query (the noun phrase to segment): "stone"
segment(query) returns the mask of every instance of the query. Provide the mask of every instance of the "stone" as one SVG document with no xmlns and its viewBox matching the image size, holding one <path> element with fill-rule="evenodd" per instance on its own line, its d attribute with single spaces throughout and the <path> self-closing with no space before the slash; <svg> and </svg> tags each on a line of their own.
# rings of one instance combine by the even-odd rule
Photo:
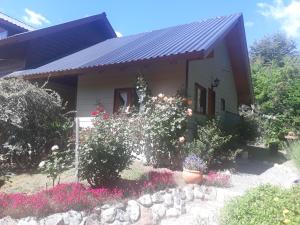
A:
<svg viewBox="0 0 300 225">
<path fill-rule="evenodd" d="M 13 219 L 10 217 L 5 217 L 1 219 L 0 220 L 0 225 L 17 225 L 17 221 Z"/>
<path fill-rule="evenodd" d="M 116 220 L 111 224 L 114 225 L 123 225 L 123 223 L 117 220 Z"/>
<path fill-rule="evenodd" d="M 165 216 L 167 208 L 166 210 L 166 207 L 162 204 L 156 204 L 152 206 L 152 213 L 157 215 L 159 218 L 163 218 Z"/>
<path fill-rule="evenodd" d="M 152 206 L 152 201 L 151 196 L 150 194 L 146 194 L 146 195 L 141 196 L 138 200 L 139 203 L 145 207 L 149 207 Z"/>
<path fill-rule="evenodd" d="M 194 195 L 193 188 L 191 186 L 187 186 L 183 188 L 184 191 L 186 196 L 186 200 L 189 201 L 193 201 L 194 199 Z"/>
<path fill-rule="evenodd" d="M 160 192 L 156 192 L 158 193 L 154 193 L 151 197 L 153 203 L 162 203 L 164 201 L 163 196 L 164 195 Z"/>
<path fill-rule="evenodd" d="M 139 202 L 137 202 L 133 200 L 129 200 L 127 204 L 126 211 L 128 214 L 131 221 L 132 222 L 136 222 L 140 217 L 140 207 L 138 203 Z"/>
<path fill-rule="evenodd" d="M 199 199 L 204 199 L 204 194 L 201 187 L 199 186 L 198 188 L 198 186 L 194 188 L 194 198 Z"/>
<path fill-rule="evenodd" d="M 178 194 L 174 196 L 174 208 L 176 208 L 180 213 L 181 214 L 185 214 L 186 212 L 186 207 L 185 200 L 182 200 L 179 194 Z"/>
<path fill-rule="evenodd" d="M 115 220 L 116 214 L 117 212 L 115 207 L 111 207 L 111 208 L 106 209 L 102 211 L 101 216 L 101 221 L 103 221 L 105 223 L 111 223 Z"/>
<path fill-rule="evenodd" d="M 65 225 L 65 223 L 63 219 L 63 214 L 61 213 L 56 213 L 58 214 L 54 214 L 42 219 L 40 222 L 40 225 Z"/>
<path fill-rule="evenodd" d="M 117 212 L 115 220 L 117 220 L 121 222 L 128 222 L 130 221 L 129 214 L 126 212 L 120 209 L 117 209 Z"/>
<path fill-rule="evenodd" d="M 171 217 L 178 217 L 180 215 L 180 211 L 179 213 L 178 209 L 174 208 L 171 208 L 167 209 L 166 213 L 166 217 L 170 218 Z"/>
<path fill-rule="evenodd" d="M 89 215 L 85 220 L 83 224 L 84 225 L 97 225 L 101 224 L 101 218 L 98 214 L 94 213 L 93 213 Z"/>
<path fill-rule="evenodd" d="M 101 207 L 97 206 L 99 207 L 95 207 L 92 211 L 92 213 L 96 213 L 96 214 L 100 215 L 102 210 Z"/>
<path fill-rule="evenodd" d="M 35 218 L 31 217 L 25 217 L 27 218 L 23 218 L 18 221 L 17 225 L 36 225 L 40 224 L 38 222 Z"/>
<path fill-rule="evenodd" d="M 125 209 L 126 207 L 127 206 L 123 203 L 121 202 L 116 204 L 113 206 L 117 209 Z"/>
<path fill-rule="evenodd" d="M 142 207 L 141 208 L 141 215 L 139 220 L 135 223 L 133 224 L 136 225 L 153 225 L 153 217 L 152 210 L 150 208 Z"/>
<path fill-rule="evenodd" d="M 172 207 L 174 203 L 173 200 L 173 195 L 169 193 L 167 193 L 162 197 L 164 198 L 164 202 L 165 206 L 170 207 Z"/>
<path fill-rule="evenodd" d="M 72 210 L 70 211 L 69 211 L 65 213 L 63 213 L 63 219 L 65 224 L 76 225 L 80 225 L 81 221 L 82 221 L 82 217 L 81 213 L 73 210 Z"/>
<path fill-rule="evenodd" d="M 109 204 L 105 204 L 101 206 L 101 209 L 106 210 L 104 209 L 109 209 L 111 206 Z"/>
</svg>

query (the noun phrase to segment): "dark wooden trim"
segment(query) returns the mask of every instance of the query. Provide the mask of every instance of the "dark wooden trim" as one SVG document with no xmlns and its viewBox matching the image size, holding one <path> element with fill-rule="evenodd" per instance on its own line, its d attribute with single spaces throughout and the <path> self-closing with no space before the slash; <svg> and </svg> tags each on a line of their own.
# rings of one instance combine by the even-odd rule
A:
<svg viewBox="0 0 300 225">
<path fill-rule="evenodd" d="M 126 91 L 128 92 L 130 97 L 129 97 L 130 99 L 129 106 L 133 106 L 134 102 L 133 101 L 135 88 L 133 87 L 130 87 L 126 88 L 115 88 L 114 91 L 114 96 L 113 109 L 113 113 L 118 113 L 119 107 L 117 104 L 117 92 L 120 91 Z"/>
<path fill-rule="evenodd" d="M 186 72 L 185 77 L 185 97 L 188 98 L 188 88 L 189 74 L 189 60 L 186 60 L 186 63 L 185 74 Z"/>
<path fill-rule="evenodd" d="M 208 111 L 208 116 L 210 117 L 214 117 L 216 113 L 216 95 L 215 90 L 214 92 L 212 88 L 208 88 L 208 109 L 207 113 Z"/>
<path fill-rule="evenodd" d="M 194 112 L 198 114 L 205 115 L 206 115 L 207 109 L 206 104 L 207 106 L 207 89 L 198 83 L 195 83 L 194 86 Z M 198 100 L 197 91 L 198 89 L 203 90 L 205 90 L 206 95 L 205 96 L 205 104 L 203 112 L 200 112 L 196 110 L 197 108 Z"/>
</svg>

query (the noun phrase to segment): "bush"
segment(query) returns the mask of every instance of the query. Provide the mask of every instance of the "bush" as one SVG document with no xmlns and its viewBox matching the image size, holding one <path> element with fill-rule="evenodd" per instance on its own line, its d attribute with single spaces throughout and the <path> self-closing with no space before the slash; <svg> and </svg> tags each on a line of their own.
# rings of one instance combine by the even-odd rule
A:
<svg viewBox="0 0 300 225">
<path fill-rule="evenodd" d="M 291 189 L 282 189 L 278 187 L 269 185 L 264 185 L 257 188 L 249 190 L 245 195 L 237 198 L 226 204 L 221 214 L 221 225 L 258 225 L 265 224 L 263 225 L 286 224 L 296 225 L 300 224 L 300 185 L 296 186 Z"/>
<path fill-rule="evenodd" d="M 148 162 L 155 166 L 162 167 L 171 167 L 169 166 L 178 167 L 182 159 L 181 145 L 185 140 L 184 135 L 185 135 L 188 118 L 192 115 L 192 110 L 187 108 L 187 105 L 182 97 L 168 97 L 160 94 L 156 97 L 152 97 L 144 104 L 144 109 L 138 116 L 142 122 L 142 135 L 139 135 L 142 139 L 137 143 L 144 152 L 147 158 Z"/>
<path fill-rule="evenodd" d="M 300 169 L 300 142 L 294 142 L 293 144 L 292 142 L 288 148 L 288 152 L 290 156 L 293 160 L 298 168 Z"/>
<path fill-rule="evenodd" d="M 56 92 L 30 83 L 21 79 L 0 79 L 0 154 L 4 154 L 7 160 L 18 168 L 36 168 L 42 159 L 48 155 L 49 150 L 52 145 L 57 144 L 64 147 L 67 133 L 70 127 L 70 123 L 67 117 L 63 114 L 64 108 L 62 100 Z"/>
<path fill-rule="evenodd" d="M 82 179 L 86 179 L 91 186 L 96 187 L 106 185 L 110 185 L 119 178 L 120 172 L 127 168 L 131 163 L 133 158 L 130 138 L 131 120 L 127 116 L 122 114 L 118 115 L 110 115 L 104 111 L 103 107 L 99 106 L 97 111 L 92 113 L 95 117 L 93 122 L 95 127 L 85 134 L 85 135 L 79 149 L 80 155 L 79 174 Z"/>
<path fill-rule="evenodd" d="M 195 154 L 206 162 L 207 165 L 210 166 L 221 163 L 223 161 L 228 159 L 232 159 L 235 155 L 233 151 L 229 150 L 227 145 L 230 141 L 232 137 L 231 135 L 227 135 L 222 132 L 215 120 L 207 121 L 205 125 L 199 126 L 197 131 L 197 135 L 193 142 L 186 144 L 187 151 Z"/>
</svg>

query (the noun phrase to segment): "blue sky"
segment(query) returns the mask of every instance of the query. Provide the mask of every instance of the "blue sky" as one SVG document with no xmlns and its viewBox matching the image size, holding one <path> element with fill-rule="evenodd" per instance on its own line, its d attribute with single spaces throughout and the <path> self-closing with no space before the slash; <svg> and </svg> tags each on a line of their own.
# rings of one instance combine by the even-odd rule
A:
<svg viewBox="0 0 300 225">
<path fill-rule="evenodd" d="M 188 23 L 206 18 L 230 14 L 238 12 L 242 12 L 244 16 L 248 45 L 252 45 L 253 41 L 261 38 L 266 35 L 281 31 L 297 41 L 298 46 L 300 47 L 300 0 L 205 0 L 121 0 L 20 0 L 0 0 L 0 11 L 10 16 L 26 22 L 36 28 L 45 27 L 99 13 L 106 12 L 108 18 L 115 30 L 119 32 L 123 35 L 128 35 L 146 31 L 149 31 L 174 25 Z"/>
</svg>

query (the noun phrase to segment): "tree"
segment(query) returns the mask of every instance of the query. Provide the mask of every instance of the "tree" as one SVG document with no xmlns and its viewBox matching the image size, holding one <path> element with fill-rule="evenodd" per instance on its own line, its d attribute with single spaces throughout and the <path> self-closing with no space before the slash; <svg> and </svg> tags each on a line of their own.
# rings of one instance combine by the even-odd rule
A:
<svg viewBox="0 0 300 225">
<path fill-rule="evenodd" d="M 258 41 L 255 41 L 253 45 L 250 48 L 250 52 L 251 62 L 260 61 L 264 64 L 270 64 L 274 62 L 279 65 L 282 65 L 283 62 L 285 57 L 292 57 L 296 55 L 296 44 L 294 40 L 289 39 L 282 33 L 277 33 L 272 35 L 264 37 L 264 38 Z"/>
</svg>

